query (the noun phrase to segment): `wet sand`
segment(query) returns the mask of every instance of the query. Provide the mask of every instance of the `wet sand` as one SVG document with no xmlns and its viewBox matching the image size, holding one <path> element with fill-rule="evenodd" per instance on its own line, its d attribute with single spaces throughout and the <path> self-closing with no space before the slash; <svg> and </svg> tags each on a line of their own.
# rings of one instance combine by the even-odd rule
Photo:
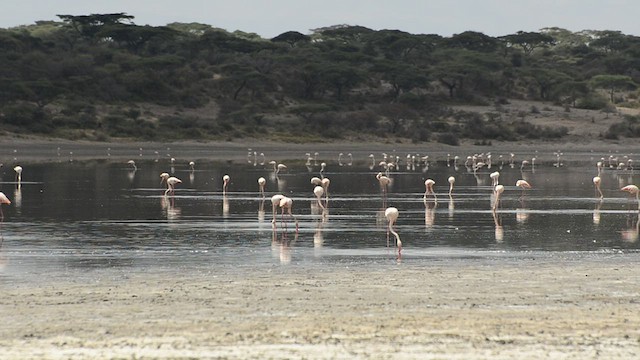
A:
<svg viewBox="0 0 640 360">
<path fill-rule="evenodd" d="M 71 276 L 67 281 L 43 282 L 41 286 L 30 284 L 3 284 L 0 302 L 3 322 L 0 339 L 0 359 L 73 358 L 305 358 L 322 359 L 345 358 L 496 359 L 554 358 L 569 359 L 631 359 L 640 355 L 640 278 L 637 274 L 640 254 L 605 253 L 567 256 L 559 254 L 544 257 L 411 260 L 378 268 L 371 266 L 318 267 L 276 266 L 264 269 L 240 268 L 219 268 L 213 273 L 186 270 L 170 274 L 140 273 L 115 276 L 111 273 L 96 273 L 91 281 L 79 281 Z"/>
<path fill-rule="evenodd" d="M 324 359 L 342 358 L 491 359 L 631 359 L 640 355 L 640 253 L 611 253 L 581 255 L 559 253 L 539 258 L 534 256 L 515 259 L 498 258 L 412 259 L 378 268 L 371 266 L 330 266 L 326 268 L 290 265 L 259 268 L 178 269 L 174 272 L 119 273 L 107 270 L 79 278 L 72 276 L 36 284 L 4 279 L 0 273 L 0 359 L 167 358 L 301 358 Z M 74 160 L 106 158 L 106 149 L 110 147 L 114 160 L 134 157 L 141 146 L 145 151 L 144 157 L 151 157 L 155 148 L 166 149 L 179 159 L 200 158 L 236 161 L 246 158 L 248 144 L 165 144 L 135 143 L 119 144 L 4 140 L 0 144 L 5 164 L 11 162 L 10 155 L 26 161 L 47 161 L 73 156 Z M 420 148 L 416 146 L 329 144 L 303 145 L 253 144 L 255 150 L 276 153 L 282 158 L 302 158 L 307 151 L 358 151 L 359 157 L 388 146 L 400 150 Z M 433 145 L 420 147 L 421 151 L 455 149 L 459 154 L 476 148 L 452 148 Z M 574 147 L 588 150 L 589 145 Z"/>
</svg>

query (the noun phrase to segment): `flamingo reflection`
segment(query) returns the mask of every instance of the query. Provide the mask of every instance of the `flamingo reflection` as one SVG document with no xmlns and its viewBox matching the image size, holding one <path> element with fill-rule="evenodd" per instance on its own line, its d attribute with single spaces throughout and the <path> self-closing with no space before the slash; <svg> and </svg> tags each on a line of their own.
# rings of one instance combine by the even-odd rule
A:
<svg viewBox="0 0 640 360">
<path fill-rule="evenodd" d="M 603 203 L 602 197 L 601 199 L 600 197 L 599 201 L 597 201 L 594 209 L 592 219 L 593 217 L 593 224 L 596 225 L 600 224 L 601 217 L 600 210 Z"/>
</svg>

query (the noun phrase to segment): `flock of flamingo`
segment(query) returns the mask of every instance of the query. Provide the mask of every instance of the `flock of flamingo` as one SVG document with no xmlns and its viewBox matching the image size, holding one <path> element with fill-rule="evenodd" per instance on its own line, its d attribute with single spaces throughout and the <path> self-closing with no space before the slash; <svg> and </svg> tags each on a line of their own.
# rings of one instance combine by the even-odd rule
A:
<svg viewBox="0 0 640 360">
<path fill-rule="evenodd" d="M 388 188 L 392 181 L 391 172 L 399 167 L 401 162 L 398 156 L 393 157 L 383 153 L 383 160 L 376 163 L 374 154 L 368 155 L 371 162 L 369 169 L 381 169 L 375 176 L 379 184 L 383 198 L 383 207 L 385 207 Z M 280 209 L 281 221 L 286 230 L 285 215 L 294 221 L 298 233 L 298 223 L 293 213 L 293 199 L 282 194 L 276 194 L 271 197 L 272 209 L 272 225 L 275 232 L 277 227 L 277 210 Z M 323 212 L 328 207 L 330 179 L 324 175 L 327 167 L 327 162 L 320 162 L 320 177 L 312 177 L 310 182 L 313 186 L 313 193 L 317 201 L 317 205 Z M 610 157 L 608 165 L 603 157 L 596 165 L 597 175 L 592 178 L 597 195 L 601 200 L 604 196 L 600 187 L 602 182 L 601 175 L 605 167 L 621 169 L 632 169 L 632 159 L 620 163 L 614 158 Z M 402 242 L 398 233 L 394 227 L 398 219 L 400 212 L 397 207 L 387 207 L 383 214 L 387 221 L 387 243 L 389 244 L 390 235 L 394 236 L 399 258 L 401 256 Z M 463 165 L 475 175 L 479 169 L 486 167 L 490 169 L 492 165 L 491 153 L 469 155 Z M 499 182 L 500 173 L 496 171 L 490 173 L 494 198 L 492 208 L 496 222 L 496 236 L 501 228 L 494 213 L 499 210 L 500 198 L 505 190 L 504 185 Z M 178 177 L 172 176 L 167 172 L 162 172 L 160 176 L 160 183 L 166 186 L 164 193 L 165 198 L 174 195 L 176 187 L 183 182 Z M 433 179 L 427 178 L 424 183 L 425 187 L 423 198 L 425 205 L 430 201 L 437 202 L 437 196 L 434 190 L 435 183 Z M 408 154 L 405 161 L 407 168 L 414 166 L 429 166 L 429 156 L 418 157 Z M 627 185 L 619 189 L 635 196 L 640 210 L 640 189 L 635 185 Z M 273 167 L 273 174 L 277 177 L 279 173 L 287 170 L 287 166 L 271 160 L 268 164 Z M 341 152 L 338 157 L 339 166 L 353 164 L 353 157 L 350 153 L 345 156 Z M 265 187 L 267 182 L 264 177 L 259 177 L 257 181 L 260 196 L 265 199 Z M 1 204 L 10 205 L 11 201 L 4 193 L 0 192 L 0 220 L 4 218 Z M 524 191 L 532 188 L 531 184 L 523 179 L 518 179 L 514 185 Z M 19 190 L 21 186 L 22 176 L 22 167 L 18 165 L 13 168 L 16 174 L 16 183 Z M 515 165 L 514 154 L 510 153 L 510 159 L 505 162 L 500 155 L 499 162 L 499 169 L 507 163 L 512 169 Z M 446 165 L 458 167 L 459 157 L 447 154 Z M 523 160 L 520 164 L 521 171 L 527 166 L 535 166 L 536 157 L 529 160 Z M 226 195 L 231 176 L 224 174 L 223 179 L 223 195 Z M 449 186 L 448 197 L 452 196 L 456 179 L 451 175 L 448 179 Z M 313 158 L 308 152 L 306 165 L 310 166 L 312 161 L 317 164 L 317 152 Z M 135 171 L 137 167 L 134 160 L 130 160 L 126 163 Z M 556 152 L 557 159 L 553 166 L 561 166 L 560 153 Z M 189 161 L 190 170 L 195 170 L 195 162 Z M 257 153 L 253 152 L 254 166 L 258 159 Z M 265 164 L 265 155 L 261 153 L 261 164 Z M 175 159 L 171 157 L 172 171 Z M 249 152 L 248 156 L 249 162 L 253 153 Z"/>
<path fill-rule="evenodd" d="M 382 193 L 384 206 L 386 206 L 386 199 L 389 187 L 392 181 L 391 172 L 399 167 L 400 157 L 390 157 L 383 153 L 383 160 L 377 163 L 373 154 L 368 155 L 371 161 L 370 169 L 381 169 L 375 176 L 378 182 Z M 277 214 L 279 208 L 282 226 L 286 229 L 287 225 L 285 217 L 295 222 L 296 234 L 298 230 L 298 222 L 293 213 L 293 200 L 289 197 L 282 194 L 276 194 L 271 197 L 272 209 L 272 225 L 275 233 L 277 226 Z M 330 178 L 324 176 L 327 166 L 327 162 L 320 162 L 320 177 L 312 177 L 310 181 L 316 201 L 317 207 L 323 211 L 328 207 Z M 500 175 L 499 170 L 489 173 L 493 197 L 492 210 L 496 224 L 496 238 L 500 237 L 502 228 L 495 213 L 499 210 L 501 196 L 505 190 L 505 186 L 499 182 Z M 399 259 L 402 253 L 402 242 L 398 233 L 395 228 L 400 212 L 398 208 L 390 206 L 385 209 L 384 213 L 387 223 L 387 244 L 389 245 L 390 235 L 394 236 Z M 467 157 L 464 166 L 475 175 L 483 167 L 492 168 L 491 154 L 475 154 Z M 172 196 L 177 185 L 183 182 L 179 179 L 165 172 L 160 174 L 161 184 L 166 184 L 165 196 Z M 429 178 L 424 181 L 425 189 L 423 200 L 426 206 L 429 201 L 437 202 L 437 196 L 434 189 L 435 181 Z M 592 181 L 601 200 L 604 196 L 600 187 L 602 181 L 600 175 L 605 166 L 605 160 L 601 159 L 596 165 L 598 173 Z M 429 166 L 429 156 L 419 157 L 408 155 L 405 162 L 407 167 L 418 165 Z M 287 170 L 287 166 L 274 160 L 266 163 L 273 167 L 273 173 L 276 177 L 282 172 Z M 640 191 L 636 185 L 627 185 L 620 189 L 636 196 L 640 212 Z M 353 157 L 350 153 L 345 157 L 341 152 L 338 157 L 338 164 L 342 167 L 344 160 L 348 166 L 353 164 Z M 265 187 L 267 182 L 264 177 L 259 177 L 257 181 L 260 196 L 265 199 Z M 522 178 L 515 182 L 515 186 L 525 191 L 532 188 L 531 184 Z M 505 161 L 499 158 L 499 168 L 506 164 L 513 168 L 515 165 L 514 154 L 511 152 L 509 160 Z M 616 163 L 615 168 L 632 168 L 632 160 L 625 163 L 617 163 L 614 159 L 610 159 L 609 167 L 613 168 L 612 161 Z M 447 155 L 446 164 L 458 168 L 459 157 Z M 453 197 L 454 184 L 456 180 L 454 176 L 449 176 L 448 181 L 448 196 Z M 529 165 L 533 170 L 536 160 L 534 156 L 531 160 L 523 160 L 520 164 L 520 171 Z M 223 178 L 223 195 L 226 195 L 230 176 L 225 174 Z M 317 152 L 314 157 L 307 153 L 307 167 L 313 162 L 317 165 Z M 562 166 L 559 151 L 554 166 Z M 258 160 L 258 156 L 254 151 L 253 156 L 254 166 Z M 265 155 L 261 153 L 261 164 L 266 164 Z M 135 169 L 135 162 L 131 159 L 128 163 Z M 195 165 L 192 160 L 188 166 L 193 170 Z M 252 155 L 250 151 L 248 155 L 250 163 Z M 173 157 L 171 163 L 175 163 Z"/>
</svg>

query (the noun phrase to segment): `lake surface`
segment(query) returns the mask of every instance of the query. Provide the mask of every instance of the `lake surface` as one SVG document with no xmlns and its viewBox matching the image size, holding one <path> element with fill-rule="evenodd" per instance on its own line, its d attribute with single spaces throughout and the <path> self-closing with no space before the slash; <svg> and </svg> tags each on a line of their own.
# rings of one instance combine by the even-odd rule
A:
<svg viewBox="0 0 640 360">
<path fill-rule="evenodd" d="M 4 218 L 1 229 L 0 278 L 4 283 L 16 283 L 29 279 L 34 281 L 71 276 L 81 278 L 95 270 L 126 271 L 175 271 L 198 268 L 214 271 L 216 267 L 234 268 L 282 265 L 315 267 L 396 264 L 397 254 L 393 246 L 387 247 L 387 222 L 383 212 L 389 205 L 398 208 L 400 214 L 395 228 L 403 241 L 402 263 L 478 257 L 554 256 L 558 257 L 611 255 L 620 252 L 638 252 L 638 232 L 640 224 L 637 199 L 619 190 L 622 186 L 640 182 L 640 170 L 606 168 L 601 172 L 603 201 L 596 195 L 592 180 L 597 173 L 594 155 L 574 156 L 570 162 L 541 162 L 520 167 L 520 162 L 501 161 L 475 171 L 458 162 L 444 160 L 407 164 L 403 157 L 398 168 L 388 172 L 392 182 L 385 196 L 375 174 L 385 170 L 365 157 L 327 161 L 326 170 L 321 173 L 320 161 L 282 160 L 288 167 L 276 176 L 271 165 L 259 157 L 248 156 L 246 162 L 198 162 L 192 171 L 185 160 L 172 165 L 168 159 L 136 159 L 137 171 L 124 161 L 72 161 L 65 159 L 50 163 L 25 163 L 19 190 L 12 165 L 3 165 L 1 189 L 14 203 L 3 206 Z M 293 213 L 300 228 L 278 211 L 275 232 L 272 225 L 271 195 L 281 193 L 293 199 Z M 310 180 L 313 176 L 330 178 L 328 207 L 324 214 L 318 205 Z M 489 173 L 500 171 L 499 181 L 506 187 L 496 211 L 492 210 L 494 196 Z M 168 172 L 182 180 L 172 196 L 165 196 L 165 186 L 160 183 L 161 172 Z M 423 202 L 426 178 L 434 179 L 437 199 L 430 197 Z M 267 180 L 265 199 L 259 195 L 257 180 L 261 176 Z M 517 179 L 526 179 L 534 188 L 524 191 L 514 186 Z M 231 177 L 226 194 L 222 193 L 222 178 L 227 173 Z M 448 195 L 448 176 L 456 177 L 452 196 Z"/>
</svg>

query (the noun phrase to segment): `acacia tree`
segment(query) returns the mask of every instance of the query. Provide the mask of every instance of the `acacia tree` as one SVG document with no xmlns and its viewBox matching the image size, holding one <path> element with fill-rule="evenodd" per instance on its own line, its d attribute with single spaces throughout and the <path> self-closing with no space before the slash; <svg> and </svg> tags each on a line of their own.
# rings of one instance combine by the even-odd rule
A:
<svg viewBox="0 0 640 360">
<path fill-rule="evenodd" d="M 637 86 L 629 76 L 619 75 L 596 75 L 590 79 L 591 85 L 596 88 L 600 88 L 608 90 L 610 97 L 610 101 L 614 104 L 614 92 L 622 90 L 631 90 L 636 88 Z"/>
<path fill-rule="evenodd" d="M 525 55 L 528 56 L 536 49 L 545 47 L 554 44 L 554 39 L 549 35 L 543 33 L 519 31 L 515 34 L 508 35 L 498 38 L 505 42 L 507 46 L 516 46 L 522 49 Z"/>
</svg>

